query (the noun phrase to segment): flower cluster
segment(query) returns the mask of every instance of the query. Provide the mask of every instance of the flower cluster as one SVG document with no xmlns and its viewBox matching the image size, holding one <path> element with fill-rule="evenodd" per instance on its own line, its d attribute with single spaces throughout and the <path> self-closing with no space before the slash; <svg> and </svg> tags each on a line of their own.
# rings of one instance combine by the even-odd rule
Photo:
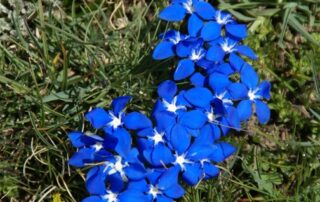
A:
<svg viewBox="0 0 320 202">
<path fill-rule="evenodd" d="M 126 106 L 132 97 L 127 96 L 117 97 L 111 104 L 111 110 L 96 108 L 87 113 L 85 117 L 97 132 L 96 134 L 86 134 L 82 132 L 69 132 L 69 139 L 78 150 L 69 160 L 69 164 L 76 167 L 90 166 L 86 179 L 86 187 L 91 196 L 85 198 L 83 202 L 171 202 L 183 196 L 185 192 L 180 183 L 184 181 L 187 185 L 193 186 L 204 180 L 218 176 L 220 170 L 214 165 L 223 161 L 235 152 L 236 148 L 230 144 L 219 139 L 227 134 L 230 129 L 240 130 L 242 122 L 248 121 L 254 111 L 260 123 L 264 124 L 269 120 L 270 110 L 263 100 L 270 99 L 270 84 L 266 81 L 259 82 L 259 77 L 252 67 L 241 56 L 257 59 L 253 51 L 247 46 L 240 44 L 247 34 L 245 25 L 237 23 L 230 14 L 217 10 L 208 3 L 200 0 L 172 0 L 170 5 L 160 12 L 160 18 L 167 21 L 180 21 L 187 17 L 188 34 L 183 34 L 178 31 L 172 30 L 160 35 L 162 41 L 156 47 L 153 54 L 154 59 L 159 60 L 174 57 L 178 58 L 177 66 L 173 77 L 175 81 L 190 79 L 191 87 L 184 89 L 179 89 L 176 83 L 171 80 L 163 81 L 158 87 L 158 97 L 150 118 L 139 112 L 132 112 L 126 113 Z"/>
</svg>

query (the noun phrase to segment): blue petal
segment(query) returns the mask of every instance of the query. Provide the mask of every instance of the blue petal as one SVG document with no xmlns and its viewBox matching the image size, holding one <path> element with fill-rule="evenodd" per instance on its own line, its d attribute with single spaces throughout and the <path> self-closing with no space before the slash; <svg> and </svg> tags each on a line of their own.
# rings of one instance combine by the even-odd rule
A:
<svg viewBox="0 0 320 202">
<path fill-rule="evenodd" d="M 131 190 L 127 190 L 123 192 L 118 196 L 119 202 L 149 202 L 147 198 L 144 194 L 139 191 L 132 189 Z"/>
<path fill-rule="evenodd" d="M 252 114 L 252 102 L 249 100 L 244 100 L 240 102 L 237 107 L 238 114 L 241 121 L 245 121 L 249 119 Z"/>
<path fill-rule="evenodd" d="M 270 95 L 271 86 L 270 82 L 266 81 L 262 81 L 258 86 L 259 90 L 257 93 L 257 95 L 259 95 L 266 99 L 270 99 L 271 96 Z"/>
<path fill-rule="evenodd" d="M 191 164 L 186 164 L 185 166 L 185 170 L 182 176 L 184 181 L 189 185 L 192 186 L 196 185 L 200 180 L 202 176 L 201 177 L 202 173 L 200 165 L 201 164 L 195 163 Z"/>
<path fill-rule="evenodd" d="M 142 179 L 144 180 L 134 181 L 130 181 L 128 184 L 128 185 L 127 189 L 130 190 L 136 190 L 142 192 L 147 192 L 149 189 L 148 185 L 146 181 L 147 180 Z"/>
<path fill-rule="evenodd" d="M 228 76 L 227 76 L 223 74 L 218 73 L 214 73 L 210 75 L 209 80 L 209 84 L 210 86 L 215 92 L 217 94 L 223 93 L 226 89 L 226 87 L 230 84 L 230 80 L 229 80 Z"/>
<path fill-rule="evenodd" d="M 232 128 L 238 131 L 241 129 L 241 125 L 239 116 L 237 111 L 234 107 L 230 107 L 226 110 L 228 111 L 227 118 L 228 122 Z"/>
<path fill-rule="evenodd" d="M 247 37 L 247 29 L 246 25 L 240 24 L 228 24 L 227 23 L 226 28 L 227 35 L 229 35 L 239 40 L 241 40 Z"/>
<path fill-rule="evenodd" d="M 244 98 L 247 97 L 248 91 L 245 85 L 241 83 L 233 83 L 228 86 L 228 90 L 233 100 L 239 100 Z"/>
<path fill-rule="evenodd" d="M 168 170 L 164 168 L 160 168 L 162 169 L 152 169 L 150 173 L 149 171 L 147 178 L 150 183 L 154 185 L 156 185 L 157 184 L 159 179 L 162 174 Z"/>
<path fill-rule="evenodd" d="M 233 69 L 237 70 L 235 71 L 240 71 L 245 62 L 243 59 L 234 53 L 231 53 L 229 57 L 229 61 Z"/>
<path fill-rule="evenodd" d="M 144 149 L 143 151 L 142 149 L 143 157 L 144 159 L 142 160 L 146 160 L 148 163 L 152 164 L 151 158 L 151 154 L 152 150 L 150 149 Z"/>
<path fill-rule="evenodd" d="M 178 176 L 180 169 L 176 166 L 175 166 L 168 169 L 159 177 L 158 182 L 158 186 L 161 190 L 165 190 L 169 188 L 178 183 Z"/>
<path fill-rule="evenodd" d="M 108 113 L 103 109 L 101 108 L 95 108 L 86 114 L 85 117 L 91 124 L 95 129 L 97 129 L 101 128 L 106 125 L 106 124 L 112 120 Z"/>
<path fill-rule="evenodd" d="M 104 140 L 103 144 L 104 148 L 113 150 L 113 148 L 114 150 L 118 142 L 118 139 L 113 135 L 113 131 L 112 133 L 109 133 L 105 134 L 104 139 Z"/>
<path fill-rule="evenodd" d="M 138 158 L 140 154 L 137 148 L 132 148 L 128 154 L 126 155 L 128 156 L 124 156 L 125 160 L 130 163 L 140 163 L 139 159 Z"/>
<path fill-rule="evenodd" d="M 97 171 L 92 175 L 89 176 L 91 177 L 87 177 L 86 182 L 86 188 L 89 193 L 92 194 L 102 195 L 105 194 L 106 190 L 105 180 L 105 176 L 103 172 L 102 172 L 100 168 L 103 168 L 101 167 L 100 166 L 98 170 L 94 170 Z"/>
<path fill-rule="evenodd" d="M 218 24 L 218 23 L 211 21 L 210 21 L 206 24 L 205 24 L 201 31 L 201 36 L 204 40 L 205 41 L 211 41 L 220 37 L 221 33 L 221 25 Z"/>
<path fill-rule="evenodd" d="M 169 112 L 159 112 L 160 113 L 156 113 L 154 116 L 155 119 L 157 124 L 157 129 L 158 127 L 160 131 L 164 131 L 167 132 L 171 131 L 172 127 L 174 126 L 176 122 L 176 118 L 174 114 Z"/>
<path fill-rule="evenodd" d="M 113 136 L 118 140 L 117 143 L 116 148 L 115 146 L 115 151 L 119 154 L 124 157 L 130 152 L 131 148 L 131 141 L 132 143 L 131 135 L 125 129 L 121 128 L 117 129 L 112 135 Z"/>
<path fill-rule="evenodd" d="M 195 139 L 194 143 L 193 144 L 199 145 L 208 143 L 210 144 L 214 142 L 214 138 L 212 129 L 209 124 L 206 124 L 205 126 L 201 128 L 200 133 Z"/>
<path fill-rule="evenodd" d="M 219 140 L 221 136 L 221 132 L 220 128 L 216 125 L 215 124 L 211 124 L 211 127 L 213 132 L 212 133 L 214 137 L 215 142 L 216 141 Z"/>
<path fill-rule="evenodd" d="M 112 104 L 112 108 L 115 115 L 118 115 L 119 113 L 119 112 L 123 111 L 126 106 L 126 105 L 130 100 L 133 97 L 129 96 L 123 96 L 119 97 L 113 100 L 111 106 Z"/>
<path fill-rule="evenodd" d="M 73 146 L 77 148 L 86 146 L 87 145 L 92 145 L 98 142 L 102 142 L 103 140 L 104 139 L 99 136 L 95 135 L 85 135 L 84 133 L 75 131 L 74 132 L 70 132 L 68 135 L 68 137 L 71 142 Z"/>
<path fill-rule="evenodd" d="M 228 158 L 235 153 L 237 149 L 232 145 L 226 142 L 220 142 L 219 145 L 220 146 L 222 151 L 225 158 L 225 159 Z"/>
<path fill-rule="evenodd" d="M 203 169 L 205 174 L 205 178 L 208 179 L 218 176 L 220 172 L 220 170 L 215 166 L 210 163 L 206 163 L 208 162 L 204 163 Z"/>
<path fill-rule="evenodd" d="M 160 202 L 173 202 L 173 199 L 167 197 L 163 195 L 159 195 L 158 197 L 157 195 L 157 200 L 155 201 Z"/>
<path fill-rule="evenodd" d="M 230 75 L 234 73 L 234 71 L 231 67 L 230 64 L 227 63 L 223 63 L 219 65 L 216 71 L 219 73 L 221 73 L 226 75 Z"/>
<path fill-rule="evenodd" d="M 185 128 L 181 125 L 180 124 L 176 124 L 173 128 L 171 132 L 170 141 L 175 150 L 180 154 L 185 152 L 189 146 L 190 145 L 191 137 L 187 132 Z"/>
<path fill-rule="evenodd" d="M 71 157 L 68 162 L 69 164 L 75 167 L 81 167 L 85 166 L 86 163 L 93 163 L 91 162 L 95 159 L 94 158 L 95 149 L 91 148 L 82 148 Z"/>
<path fill-rule="evenodd" d="M 198 110 L 192 110 L 187 112 L 182 115 L 181 116 L 179 120 L 180 124 L 191 129 L 199 129 L 207 122 L 207 118 L 205 114 L 202 111 Z"/>
<path fill-rule="evenodd" d="M 174 44 L 172 42 L 166 41 L 162 41 L 156 46 L 153 52 L 153 56 L 152 54 L 153 59 L 157 60 L 161 60 L 166 59 L 175 55 L 173 47 L 174 47 Z"/>
<path fill-rule="evenodd" d="M 107 200 L 103 199 L 99 196 L 90 196 L 82 200 L 82 202 L 109 202 Z"/>
<path fill-rule="evenodd" d="M 241 54 L 245 56 L 246 56 L 251 59 L 256 60 L 258 59 L 257 56 L 251 48 L 247 46 L 243 45 L 239 45 L 238 47 L 237 45 L 237 51 Z"/>
<path fill-rule="evenodd" d="M 220 62 L 224 59 L 225 55 L 225 53 L 223 49 L 218 45 L 212 45 L 209 49 L 206 55 L 206 59 L 212 61 L 216 62 Z"/>
<path fill-rule="evenodd" d="M 220 125 L 221 129 L 221 130 L 224 136 L 226 136 L 228 133 L 230 129 L 229 124 L 226 118 L 224 117 L 223 116 L 220 122 L 221 126 Z"/>
<path fill-rule="evenodd" d="M 186 11 L 181 5 L 177 4 L 173 4 L 171 5 L 170 5 L 164 9 L 159 13 L 159 18 L 163 20 L 175 22 L 173 21 L 182 21 L 186 14 Z"/>
<path fill-rule="evenodd" d="M 191 83 L 196 87 L 203 87 L 205 82 L 205 77 L 200 73 L 195 73 L 195 75 L 194 73 L 190 79 Z"/>
<path fill-rule="evenodd" d="M 176 94 L 178 89 L 176 83 L 170 80 L 167 80 L 163 82 L 158 86 L 158 92 L 157 90 L 159 97 L 167 99 L 172 99 L 175 95 Z"/>
<path fill-rule="evenodd" d="M 204 159 L 207 159 L 214 151 L 214 150 L 211 144 L 213 144 L 210 142 L 208 142 L 204 144 L 192 144 L 188 150 L 188 156 L 187 154 L 188 159 L 190 159 L 194 161 L 200 161 Z"/>
<path fill-rule="evenodd" d="M 124 171 L 127 177 L 131 180 L 139 180 L 143 179 L 146 175 L 147 173 L 145 168 L 141 165 L 137 163 L 133 163 L 135 164 L 130 164 L 130 166 L 124 168 Z"/>
<path fill-rule="evenodd" d="M 206 20 L 209 20 L 214 19 L 215 15 L 216 17 L 216 12 L 212 5 L 206 2 L 199 2 L 194 5 L 195 12 L 202 18 Z"/>
<path fill-rule="evenodd" d="M 225 156 L 223 152 L 222 147 L 218 144 L 216 145 L 214 145 L 214 150 L 212 154 L 210 156 L 210 160 L 215 161 L 213 162 L 219 163 L 225 160 Z"/>
<path fill-rule="evenodd" d="M 261 101 L 257 100 L 256 101 L 256 112 L 258 119 L 261 124 L 265 124 L 269 121 L 270 117 L 270 109 L 267 104 Z"/>
<path fill-rule="evenodd" d="M 206 88 L 200 87 L 196 87 L 187 91 L 184 95 L 184 96 L 188 102 L 194 106 L 204 108 L 210 105 L 210 103 L 213 98 L 211 91 Z"/>
<path fill-rule="evenodd" d="M 85 144 L 80 140 L 82 140 L 81 137 L 85 135 L 81 132 L 70 132 L 68 135 L 68 137 L 71 142 L 73 146 L 77 148 L 85 146 Z"/>
<path fill-rule="evenodd" d="M 213 65 L 214 67 L 215 63 L 215 62 L 210 61 L 204 58 L 201 59 L 196 62 L 196 63 L 199 67 L 206 70 L 212 68 Z"/>
<path fill-rule="evenodd" d="M 164 194 L 169 197 L 174 199 L 178 199 L 182 197 L 185 193 L 185 190 L 178 184 L 176 184 L 172 186 L 165 190 L 164 189 Z"/>
<path fill-rule="evenodd" d="M 153 128 L 144 128 L 146 129 L 139 130 L 137 133 L 138 136 L 143 137 L 149 136 L 153 134 Z"/>
<path fill-rule="evenodd" d="M 195 70 L 195 66 L 193 61 L 189 59 L 182 59 L 184 60 L 180 60 L 174 74 L 174 80 L 181 80 L 186 78 L 192 74 Z"/>
<path fill-rule="evenodd" d="M 256 85 L 257 87 L 258 81 L 259 79 L 257 74 L 253 68 L 252 67 L 252 66 L 246 63 L 245 63 L 242 68 L 241 73 L 241 82 L 245 84 L 249 89 L 255 89 Z"/>
<path fill-rule="evenodd" d="M 106 184 L 110 184 L 110 187 L 111 191 L 115 192 L 119 192 L 124 189 L 124 188 L 126 185 L 127 184 L 123 181 L 121 176 L 119 172 L 116 173 L 111 175 L 108 175 Z"/>
<path fill-rule="evenodd" d="M 193 16 L 192 14 L 188 20 L 188 31 L 190 36 L 195 37 L 196 37 L 203 26 L 203 22 L 198 16 L 193 14 Z"/>
<path fill-rule="evenodd" d="M 171 152 L 163 143 L 160 143 L 155 146 L 151 155 L 151 160 L 153 165 L 156 166 L 161 166 L 166 165 L 173 162 L 174 161 L 174 157 Z"/>
<path fill-rule="evenodd" d="M 146 128 L 152 127 L 152 123 L 148 117 L 143 114 L 138 112 L 132 112 L 128 114 L 127 114 L 124 119 L 124 123 L 127 128 L 133 130 L 145 129 Z"/>
</svg>

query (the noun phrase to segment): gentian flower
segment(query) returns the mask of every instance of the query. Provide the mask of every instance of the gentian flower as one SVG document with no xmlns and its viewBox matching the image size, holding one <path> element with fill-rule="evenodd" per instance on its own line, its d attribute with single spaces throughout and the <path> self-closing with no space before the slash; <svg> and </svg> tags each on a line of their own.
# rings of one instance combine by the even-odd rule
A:
<svg viewBox="0 0 320 202">
<path fill-rule="evenodd" d="M 93 195 L 86 198 L 81 201 L 84 202 L 130 202 L 149 202 L 148 198 L 141 192 L 138 191 L 140 190 L 132 189 L 127 189 L 121 192 L 114 192 L 110 190 L 106 190 L 105 193 L 97 195 Z"/>
<path fill-rule="evenodd" d="M 210 42 L 210 47 L 208 50 L 206 57 L 207 60 L 220 63 L 224 61 L 224 59 L 228 59 L 234 68 L 234 69 L 239 71 L 242 66 L 244 62 L 236 53 L 246 56 L 251 59 L 256 60 L 257 58 L 256 54 L 254 52 L 250 47 L 243 45 L 238 44 L 239 42 L 230 38 L 226 37 L 224 38 L 220 38 L 217 40 Z M 228 55 L 228 57 L 227 58 L 224 56 Z"/>
<path fill-rule="evenodd" d="M 112 191 L 119 191 L 124 189 L 127 183 L 131 180 L 140 180 L 144 178 L 147 174 L 147 172 L 144 166 L 138 158 L 138 152 L 136 149 L 132 149 L 126 156 L 115 155 L 111 157 L 106 157 L 104 161 L 100 162 L 100 164 L 90 169 L 87 175 L 86 184 L 87 189 L 90 194 L 95 194 L 102 195 L 107 191 L 106 184 L 110 184 Z"/>
<path fill-rule="evenodd" d="M 258 83 L 259 79 L 257 74 L 254 70 L 250 65 L 246 65 L 242 68 L 241 73 L 241 81 L 244 85 L 246 88 L 246 99 L 242 100 L 239 104 L 238 107 L 239 115 L 242 121 L 243 120 L 247 120 L 252 114 L 252 106 L 255 105 L 255 111 L 257 116 L 260 123 L 265 124 L 270 118 L 270 110 L 267 104 L 262 101 L 262 100 L 266 99 L 266 100 L 270 99 L 270 90 L 271 86 L 269 82 L 265 81 L 262 81 L 259 85 Z"/>
<path fill-rule="evenodd" d="M 163 82 L 158 86 L 158 91 L 157 91 L 160 98 L 157 101 L 154 107 L 152 115 L 153 114 L 154 115 L 157 113 L 164 111 L 168 112 L 172 114 L 176 115 L 181 112 L 186 110 L 187 104 L 188 104 L 184 98 L 183 94 L 185 93 L 182 91 L 177 96 L 178 88 L 174 81 L 168 80 Z"/>
<path fill-rule="evenodd" d="M 159 15 L 160 19 L 173 22 L 180 21 L 184 19 L 187 14 L 189 14 L 192 16 L 189 18 L 198 17 L 199 17 L 205 20 L 211 20 L 215 18 L 216 12 L 214 8 L 208 3 L 201 0 L 172 0 L 170 5 L 161 11 Z"/>
<path fill-rule="evenodd" d="M 180 41 L 184 40 L 189 37 L 188 36 L 180 33 L 179 31 L 171 30 L 169 30 L 169 31 L 159 36 L 163 41 L 158 44 L 155 48 L 153 52 L 153 59 L 157 60 L 161 60 L 169 58 L 173 56 L 175 56 L 175 51 L 176 45 L 180 43 Z"/>
<path fill-rule="evenodd" d="M 69 160 L 69 164 L 76 167 L 82 167 L 89 163 L 97 162 L 97 161 L 101 160 L 101 157 L 106 156 L 111 156 L 113 155 L 105 150 L 104 149 L 104 139 L 99 136 L 95 135 L 87 135 L 81 132 L 70 132 L 68 136 L 73 146 L 79 149 Z"/>
<path fill-rule="evenodd" d="M 203 47 L 204 43 L 203 39 L 197 38 L 186 38 L 188 39 L 182 41 L 177 45 L 176 50 L 178 56 L 183 59 L 180 60 L 174 74 L 174 80 L 181 80 L 186 78 L 193 74 L 195 70 L 196 65 L 204 69 L 206 69 L 211 63 L 207 61 L 205 57 L 207 53 L 207 50 Z"/>
<path fill-rule="evenodd" d="M 95 130 L 96 134 L 90 135 L 80 132 L 69 132 L 69 138 L 73 146 L 77 148 L 77 152 L 70 158 L 69 164 L 76 167 L 91 166 L 86 176 L 86 188 L 91 196 L 85 198 L 83 202 L 172 202 L 182 197 L 185 192 L 179 183 L 180 177 L 190 186 L 196 185 L 202 180 L 210 179 L 219 175 L 220 171 L 215 164 L 220 163 L 235 153 L 236 149 L 233 145 L 220 140 L 221 136 L 226 136 L 230 129 L 240 130 L 242 121 L 247 121 L 253 113 L 254 109 L 260 123 L 266 123 L 270 117 L 270 109 L 264 101 L 270 99 L 270 83 L 266 81 L 259 82 L 258 75 L 242 56 L 255 60 L 257 57 L 252 49 L 240 42 L 248 35 L 246 25 L 238 24 L 229 13 L 217 10 L 208 3 L 202 0 L 171 0 L 169 6 L 160 12 L 160 19 L 175 22 L 187 17 L 188 36 L 172 29 L 158 36 L 163 40 L 154 48 L 153 59 L 160 60 L 176 56 L 180 59 L 173 75 L 174 80 L 189 79 L 191 86 L 183 84 L 184 89 L 179 90 L 177 85 L 174 81 L 166 80 L 158 86 L 158 97 L 152 112 L 152 120 L 140 112 L 133 112 L 125 113 L 125 108 L 131 97 L 124 96 L 114 99 L 111 104 L 112 109 L 107 111 L 102 108 L 95 108 L 89 112 L 85 116 Z M 234 82 L 231 78 L 235 74 L 240 74 L 240 79 Z"/>
<path fill-rule="evenodd" d="M 127 103 L 131 98 L 130 96 L 123 96 L 117 98 L 112 101 L 112 110 L 109 110 L 108 112 L 101 108 L 96 108 L 92 110 L 85 115 L 86 118 L 96 130 L 97 129 L 103 128 L 107 133 L 111 133 L 116 129 L 123 126 L 124 110 L 125 107 Z"/>
<path fill-rule="evenodd" d="M 178 182 L 178 178 L 179 170 L 177 167 L 173 167 L 166 169 L 153 169 L 147 177 L 148 184 L 145 180 L 133 182 L 129 184 L 128 188 L 137 189 L 137 187 L 140 191 L 144 192 L 149 202 L 172 202 L 177 199 L 181 198 L 185 192 L 184 190 Z"/>
</svg>

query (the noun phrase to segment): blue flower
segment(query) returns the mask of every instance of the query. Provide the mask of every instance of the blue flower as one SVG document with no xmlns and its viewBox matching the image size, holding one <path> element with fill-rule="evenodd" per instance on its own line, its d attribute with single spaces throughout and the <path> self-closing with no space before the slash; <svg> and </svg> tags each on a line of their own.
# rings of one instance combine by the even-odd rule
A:
<svg viewBox="0 0 320 202">
<path fill-rule="evenodd" d="M 203 131 L 197 136 L 192 144 L 188 141 L 187 143 L 183 143 L 183 137 L 178 134 L 182 131 L 174 131 L 172 136 L 179 136 L 179 138 L 172 138 L 172 144 L 177 146 L 180 139 L 180 144 L 183 144 L 184 146 L 175 147 L 177 150 L 175 156 L 175 160 L 173 163 L 182 173 L 182 177 L 184 181 L 188 184 L 192 186 L 196 184 L 201 180 L 205 178 L 211 178 L 217 176 L 219 173 L 219 169 L 213 165 L 212 165 L 211 161 L 220 162 L 231 155 L 234 151 L 230 152 L 234 147 L 231 149 L 229 144 L 224 148 L 215 145 L 212 138 L 210 142 L 210 137 L 207 136 L 212 135 Z"/>
<path fill-rule="evenodd" d="M 270 110 L 267 104 L 262 101 L 270 99 L 270 90 L 271 86 L 269 82 L 265 81 L 258 83 L 259 81 L 258 75 L 250 65 L 245 65 L 241 71 L 241 81 L 246 88 L 246 98 L 241 101 L 238 106 L 238 110 L 239 114 L 241 120 L 247 120 L 252 114 L 252 105 L 255 104 L 255 111 L 258 118 L 259 122 L 263 124 L 267 123 L 270 118 Z"/>
<path fill-rule="evenodd" d="M 220 62 L 219 63 L 224 61 L 224 59 L 229 59 L 229 60 L 231 64 L 234 69 L 239 71 L 242 66 L 244 62 L 243 60 L 239 58 L 239 56 L 235 54 L 238 53 L 245 56 L 246 56 L 251 59 L 256 60 L 257 58 L 256 54 L 254 52 L 250 47 L 243 45 L 238 45 L 239 41 L 237 41 L 227 37 L 223 38 L 220 38 L 214 41 L 210 42 L 210 47 L 208 50 L 206 57 L 209 61 L 218 62 Z M 229 57 L 227 58 L 224 56 L 228 55 Z"/>
<path fill-rule="evenodd" d="M 176 53 L 175 52 L 176 45 L 180 43 L 180 41 L 184 40 L 189 37 L 188 36 L 180 33 L 179 31 L 171 30 L 169 30 L 169 31 L 159 36 L 163 41 L 158 44 L 155 48 L 153 52 L 153 59 L 157 60 L 161 60 L 169 58 L 175 56 Z"/>
<path fill-rule="evenodd" d="M 101 194 L 95 195 L 90 196 L 82 200 L 82 202 L 130 202 L 149 202 L 148 198 L 143 193 L 138 190 L 134 189 L 129 189 L 119 192 L 114 192 L 110 190 L 106 190 L 105 193 Z"/>
<path fill-rule="evenodd" d="M 146 138 L 142 138 L 138 139 L 139 147 L 143 156 L 148 163 L 154 167 L 164 167 L 174 161 L 174 157 L 171 150 L 169 149 L 168 144 L 168 140 L 167 136 L 164 132 L 160 132 L 155 128 L 151 133 L 147 134 Z"/>
<path fill-rule="evenodd" d="M 167 7 L 161 11 L 159 15 L 160 19 L 174 22 L 183 20 L 188 13 L 192 16 L 190 17 L 196 16 L 201 18 L 205 20 L 211 20 L 215 18 L 216 12 L 214 8 L 208 3 L 201 0 L 172 0 L 172 3 Z"/>
<path fill-rule="evenodd" d="M 95 135 L 87 135 L 81 132 L 70 132 L 68 136 L 73 146 L 79 149 L 69 160 L 68 163 L 73 166 L 78 167 L 82 167 L 86 165 L 87 164 L 100 161 L 103 156 L 112 156 L 112 154 L 108 152 L 104 149 L 104 139 L 99 136 Z"/>
<path fill-rule="evenodd" d="M 127 183 L 131 180 L 140 180 L 144 178 L 147 174 L 147 172 L 144 166 L 138 158 L 138 152 L 136 149 L 132 149 L 130 153 L 125 156 L 121 156 L 117 155 L 110 157 L 106 157 L 104 161 L 101 162 L 94 167 L 90 169 L 87 175 L 86 184 L 87 189 L 90 194 L 96 194 L 100 195 L 105 193 L 107 189 L 106 183 L 110 185 L 112 191 L 119 191 L 124 189 Z"/>
<path fill-rule="evenodd" d="M 183 91 L 176 95 L 178 91 L 177 85 L 172 81 L 168 80 L 163 82 L 158 86 L 158 94 L 160 98 L 157 101 L 154 107 L 153 111 L 153 115 L 157 114 L 157 113 L 165 111 L 173 114 L 176 115 L 181 112 L 186 110 L 187 104 L 188 104 L 185 100 L 183 95 L 184 93 Z"/>
<path fill-rule="evenodd" d="M 153 169 L 147 177 L 147 179 L 145 180 L 133 182 L 129 184 L 129 188 L 137 188 L 141 191 L 144 192 L 149 202 L 172 202 L 177 199 L 181 198 L 185 192 L 184 190 L 178 182 L 178 178 L 179 170 L 177 167 L 171 167 L 167 169 Z"/>
<path fill-rule="evenodd" d="M 101 108 L 96 108 L 92 110 L 85 115 L 86 118 L 96 130 L 102 128 L 106 131 L 110 133 L 114 130 L 118 128 L 123 126 L 124 109 L 127 103 L 131 98 L 130 96 L 123 96 L 113 100 L 111 106 L 112 104 L 112 110 L 109 110 L 108 112 Z"/>
<path fill-rule="evenodd" d="M 87 202 L 172 202 L 182 197 L 186 193 L 179 183 L 180 177 L 190 186 L 196 185 L 202 180 L 210 179 L 219 175 L 220 171 L 215 164 L 220 163 L 235 153 L 236 149 L 233 145 L 220 140 L 221 136 L 227 135 L 230 129 L 240 130 L 242 121 L 247 121 L 253 113 L 254 109 L 260 123 L 266 123 L 270 117 L 270 109 L 264 101 L 270 99 L 270 83 L 266 81 L 259 82 L 258 75 L 242 56 L 255 60 L 257 57 L 252 49 L 240 42 L 247 36 L 247 27 L 243 24 L 238 24 L 229 13 L 217 10 L 208 3 L 202 0 L 171 0 L 170 5 L 160 12 L 160 19 L 176 22 L 188 17 L 187 22 L 188 35 L 184 35 L 178 31 L 170 30 L 160 35 L 161 42 L 154 48 L 153 59 L 160 60 L 176 56 L 179 60 L 173 76 L 174 80 L 190 79 L 191 87 L 184 83 L 180 83 L 185 88 L 179 90 L 177 85 L 174 81 L 166 80 L 159 85 L 157 91 L 159 96 L 152 111 L 152 120 L 140 112 L 131 112 L 125 113 L 125 108 L 131 97 L 127 96 L 118 97 L 112 101 L 110 111 L 97 107 L 84 115 L 95 130 L 96 135 L 91 135 L 80 132 L 71 132 L 68 136 L 73 146 L 77 148 L 77 152 L 69 159 L 69 164 L 78 167 L 91 166 L 86 176 L 86 188 L 91 195 L 82 201 Z M 237 82 L 230 78 L 235 74 L 239 74 L 240 78 Z"/>
</svg>

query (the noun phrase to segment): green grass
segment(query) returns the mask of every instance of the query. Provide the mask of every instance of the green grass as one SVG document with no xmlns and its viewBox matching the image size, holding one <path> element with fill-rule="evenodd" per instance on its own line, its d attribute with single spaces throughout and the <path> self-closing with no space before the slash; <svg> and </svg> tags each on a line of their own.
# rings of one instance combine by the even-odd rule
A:
<svg viewBox="0 0 320 202">
<path fill-rule="evenodd" d="M 67 131 L 89 128 L 83 117 L 84 112 L 95 106 L 108 107 L 112 98 L 122 95 L 133 95 L 134 99 L 129 108 L 149 113 L 156 97 L 156 87 L 159 82 L 169 78 L 172 73 L 173 61 L 156 62 L 150 57 L 158 34 L 171 26 L 157 19 L 157 12 L 166 5 L 166 0 L 145 2 L 140 0 L 132 1 L 107 1 L 101 0 L 94 3 L 70 1 L 66 0 L 60 9 L 53 9 L 40 1 L 35 2 L 36 12 L 33 17 L 23 20 L 27 24 L 28 36 L 18 30 L 20 20 L 13 20 L 18 35 L 0 43 L 0 131 L 0 178 L 0 201 L 78 201 L 86 195 L 84 184 L 85 170 L 70 168 L 65 162 L 74 151 L 67 139 Z M 233 13 L 239 19 L 248 24 L 251 32 L 246 42 L 252 46 L 261 58 L 254 65 L 261 77 L 272 81 L 272 99 L 270 103 L 272 110 L 272 120 L 265 126 L 258 125 L 255 119 L 249 122 L 241 133 L 233 133 L 227 139 L 239 148 L 237 154 L 224 164 L 219 165 L 223 171 L 219 178 L 201 184 L 195 188 L 189 188 L 188 193 L 181 201 L 189 202 L 212 201 L 320 201 L 320 114 L 319 47 L 320 35 L 319 30 L 320 6 L 316 0 L 300 1 L 256 1 L 248 0 L 241 3 L 220 0 L 214 4 Z"/>
</svg>

